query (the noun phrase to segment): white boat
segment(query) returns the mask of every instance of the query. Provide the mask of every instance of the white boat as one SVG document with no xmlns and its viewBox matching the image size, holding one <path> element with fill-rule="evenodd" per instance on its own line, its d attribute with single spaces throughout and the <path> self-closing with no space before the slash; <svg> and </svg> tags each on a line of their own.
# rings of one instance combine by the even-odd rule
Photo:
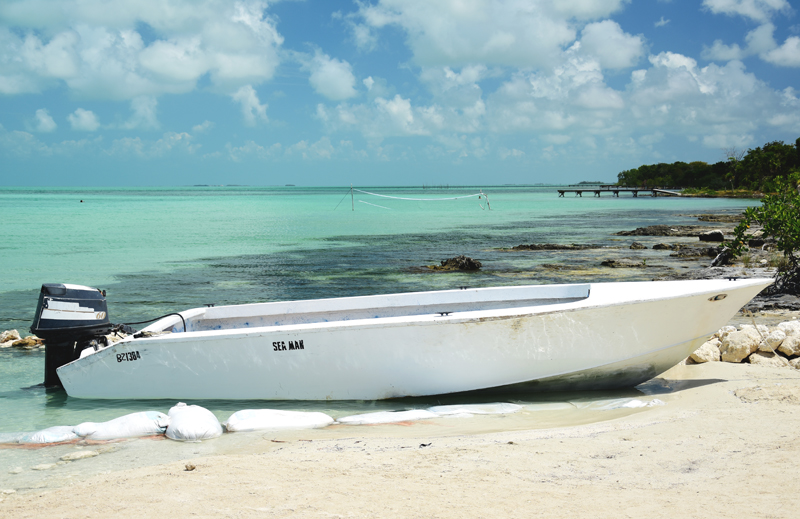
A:
<svg viewBox="0 0 800 519">
<path fill-rule="evenodd" d="M 58 376 L 70 397 L 106 399 L 162 399 L 366 400 L 453 393 L 489 389 L 580 390 L 636 386 L 680 362 L 722 326 L 748 301 L 771 283 L 771 279 L 724 280 L 604 283 L 483 288 L 197 308 L 162 318 L 135 336 L 108 346 L 83 349 L 78 359 L 57 368 Z"/>
</svg>

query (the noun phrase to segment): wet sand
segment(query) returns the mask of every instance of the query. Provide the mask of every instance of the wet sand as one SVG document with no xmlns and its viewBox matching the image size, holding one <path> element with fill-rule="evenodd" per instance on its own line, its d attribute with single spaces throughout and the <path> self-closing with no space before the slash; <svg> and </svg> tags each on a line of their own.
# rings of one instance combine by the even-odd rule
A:
<svg viewBox="0 0 800 519">
<path fill-rule="evenodd" d="M 123 471 L 112 471 L 53 490 L 32 491 L 1 496 L 0 515 L 5 518 L 38 517 L 139 517 L 155 515 L 173 517 L 526 517 L 796 517 L 800 499 L 795 488 L 800 441 L 800 370 L 713 363 L 675 367 L 643 388 L 667 404 L 589 425 L 473 434 L 432 434 L 433 426 L 422 423 L 343 429 L 309 441 L 297 435 L 273 442 L 275 435 L 259 435 L 245 452 L 193 457 L 175 462 Z M 187 463 L 197 468 L 187 472 Z"/>
</svg>

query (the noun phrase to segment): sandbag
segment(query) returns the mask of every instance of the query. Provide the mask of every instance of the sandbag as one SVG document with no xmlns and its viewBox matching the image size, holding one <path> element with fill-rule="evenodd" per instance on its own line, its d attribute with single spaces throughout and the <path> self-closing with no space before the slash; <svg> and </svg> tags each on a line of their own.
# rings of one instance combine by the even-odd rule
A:
<svg viewBox="0 0 800 519">
<path fill-rule="evenodd" d="M 524 408 L 520 405 L 508 403 L 490 403 L 486 404 L 474 404 L 452 405 L 446 405 L 436 406 L 428 408 L 429 411 L 442 416 L 476 414 L 482 415 L 499 414 L 507 414 L 516 413 Z"/>
<path fill-rule="evenodd" d="M 326 414 L 319 412 L 309 412 L 287 411 L 268 409 L 246 409 L 233 413 L 224 424 L 228 432 L 241 432 L 263 430 L 307 429 L 324 427 L 334 422 L 333 418 Z"/>
<path fill-rule="evenodd" d="M 0 444 L 18 443 L 19 440 L 29 434 L 31 434 L 27 432 L 12 432 L 8 433 L 0 433 Z"/>
<path fill-rule="evenodd" d="M 102 423 L 87 422 L 80 424 L 73 429 L 76 435 L 91 440 L 108 440 L 120 438 L 136 437 L 163 434 L 169 423 L 169 416 L 156 411 L 145 411 L 130 414 Z"/>
<path fill-rule="evenodd" d="M 337 420 L 339 423 L 353 425 L 378 424 L 393 423 L 405 421 L 410 421 L 434 418 L 440 416 L 430 411 L 417 409 L 418 410 L 398 411 L 387 411 L 348 416 Z"/>
<path fill-rule="evenodd" d="M 222 427 L 215 415 L 208 410 L 200 406 L 194 405 L 190 405 L 180 402 L 169 410 L 169 424 L 166 430 L 166 436 L 171 439 L 181 441 L 191 441 L 195 442 L 207 439 L 215 438 L 221 436 L 223 432 Z"/>
<path fill-rule="evenodd" d="M 584 409 L 600 411 L 605 411 L 626 408 L 636 408 L 662 406 L 666 404 L 659 399 L 654 399 L 647 401 L 631 398 L 621 398 L 619 399 L 598 400 L 584 401 L 573 401 L 572 404 L 579 409 Z"/>
<path fill-rule="evenodd" d="M 75 440 L 79 438 L 73 431 L 74 426 L 55 426 L 49 428 L 27 434 L 18 440 L 18 443 L 27 444 L 38 444 L 63 442 Z"/>
</svg>

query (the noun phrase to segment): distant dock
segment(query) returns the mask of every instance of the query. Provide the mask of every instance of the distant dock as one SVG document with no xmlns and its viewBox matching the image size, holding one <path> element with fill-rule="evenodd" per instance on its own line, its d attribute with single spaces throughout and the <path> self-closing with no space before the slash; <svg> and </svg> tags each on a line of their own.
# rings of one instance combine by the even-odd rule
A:
<svg viewBox="0 0 800 519">
<path fill-rule="evenodd" d="M 582 197 L 583 193 L 591 193 L 596 197 L 600 197 L 602 193 L 610 193 L 618 198 L 620 193 L 631 193 L 633 197 L 638 197 L 640 193 L 648 194 L 653 197 L 662 196 L 681 196 L 680 190 L 683 188 L 673 187 L 668 188 L 656 187 L 651 188 L 643 187 L 625 187 L 610 185 L 602 185 L 598 186 L 589 186 L 572 189 L 557 189 L 559 197 L 564 197 L 566 193 L 573 193 L 578 197 Z"/>
</svg>

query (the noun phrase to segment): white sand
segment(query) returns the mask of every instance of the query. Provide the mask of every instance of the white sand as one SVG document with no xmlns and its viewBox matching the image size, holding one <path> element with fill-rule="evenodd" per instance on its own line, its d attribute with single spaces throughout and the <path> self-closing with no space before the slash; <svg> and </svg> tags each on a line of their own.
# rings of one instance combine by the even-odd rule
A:
<svg viewBox="0 0 800 519">
<path fill-rule="evenodd" d="M 111 517 L 438 517 L 444 518 L 491 517 L 800 517 L 800 498 L 797 491 L 800 421 L 800 374 L 798 370 L 715 363 L 676 367 L 665 375 L 666 380 L 684 380 L 685 387 L 666 395 L 655 395 L 668 404 L 605 422 L 564 428 L 450 436 L 423 436 L 425 427 L 389 425 L 345 429 L 347 437 L 277 443 L 260 436 L 252 454 L 219 455 L 112 473 L 58 489 L 0 496 L 0 517 L 106 518 Z M 187 462 L 197 466 L 192 472 L 184 470 Z"/>
</svg>

